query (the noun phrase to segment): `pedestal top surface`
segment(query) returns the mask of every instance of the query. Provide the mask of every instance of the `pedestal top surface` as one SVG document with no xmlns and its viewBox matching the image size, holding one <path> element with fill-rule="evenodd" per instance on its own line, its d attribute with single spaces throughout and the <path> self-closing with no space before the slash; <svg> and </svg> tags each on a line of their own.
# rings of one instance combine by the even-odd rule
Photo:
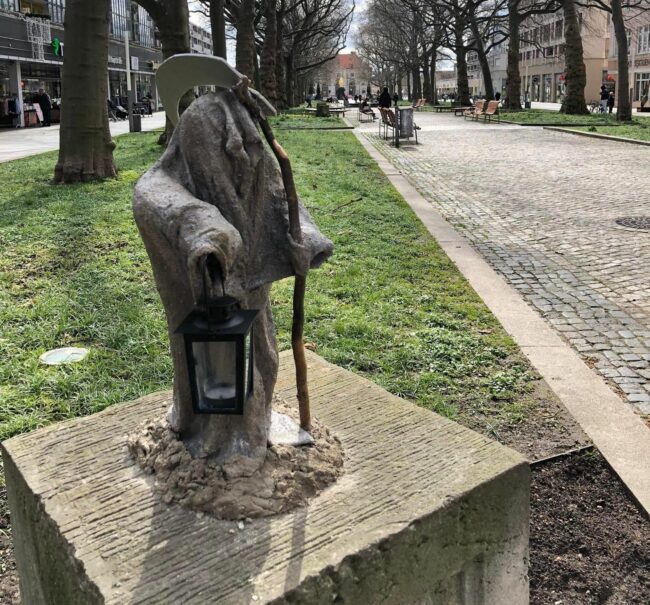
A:
<svg viewBox="0 0 650 605">
<path fill-rule="evenodd" d="M 273 600 L 325 566 L 336 566 L 352 549 L 363 550 L 456 500 L 474 488 L 523 463 L 521 455 L 455 423 L 391 395 L 373 383 L 308 353 L 310 392 L 313 412 L 340 438 L 346 453 L 344 477 L 305 507 L 281 516 L 240 524 L 212 519 L 162 502 L 152 489 L 152 479 L 137 468 L 128 455 L 125 436 L 143 421 L 158 415 L 169 406 L 170 392 L 160 393 L 107 409 L 101 413 L 55 425 L 4 442 L 4 448 L 85 567 L 87 573 L 111 603 L 205 603 L 238 604 Z M 291 353 L 283 352 L 276 391 L 287 400 L 294 400 L 295 386 Z"/>
</svg>

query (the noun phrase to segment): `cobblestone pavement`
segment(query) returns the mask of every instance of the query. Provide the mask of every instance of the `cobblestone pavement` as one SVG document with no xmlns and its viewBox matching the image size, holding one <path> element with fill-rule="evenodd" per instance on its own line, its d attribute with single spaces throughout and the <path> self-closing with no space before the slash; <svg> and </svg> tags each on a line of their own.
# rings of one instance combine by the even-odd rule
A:
<svg viewBox="0 0 650 605">
<path fill-rule="evenodd" d="M 650 414 L 650 232 L 621 228 L 613 221 L 623 216 L 650 216 L 650 148 L 582 137 L 535 128 L 471 122 L 445 114 L 418 114 L 420 145 L 403 145 L 397 150 L 378 137 L 376 125 L 361 126 L 360 130 L 476 248 L 575 349 L 594 367 L 641 413 Z"/>
</svg>

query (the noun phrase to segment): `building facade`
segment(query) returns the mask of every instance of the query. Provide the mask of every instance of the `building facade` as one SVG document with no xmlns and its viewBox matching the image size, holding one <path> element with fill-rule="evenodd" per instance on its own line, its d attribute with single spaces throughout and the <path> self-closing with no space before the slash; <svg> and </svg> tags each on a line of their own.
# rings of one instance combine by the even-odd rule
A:
<svg viewBox="0 0 650 605">
<path fill-rule="evenodd" d="M 646 107 L 650 106 L 650 101 L 646 100 L 650 93 L 650 13 L 646 11 L 638 14 L 631 14 L 627 10 L 626 22 L 628 45 L 628 68 L 630 88 L 630 97 L 632 101 L 633 107 L 640 107 L 644 98 Z M 608 74 L 616 82 L 618 78 L 617 47 L 613 28 L 610 24 L 610 35 L 612 42 L 610 46 Z"/>
<path fill-rule="evenodd" d="M 339 91 L 343 90 L 346 96 L 367 95 L 367 90 L 371 88 L 372 93 L 376 93 L 376 87 L 371 84 L 371 70 L 367 63 L 355 52 L 347 54 L 340 54 L 315 73 L 313 85 L 314 93 L 319 87 L 322 98 L 336 98 Z"/>
<path fill-rule="evenodd" d="M 435 84 L 438 98 L 444 95 L 451 95 L 457 93 L 457 74 L 455 70 L 436 70 L 435 75 Z"/>
<path fill-rule="evenodd" d="M 65 37 L 63 28 L 65 0 L 0 0 L 0 126 L 9 127 L 29 126 L 36 122 L 29 109 L 31 97 L 41 87 L 51 96 L 55 109 L 60 102 L 61 90 L 61 74 L 65 49 Z M 109 96 L 114 99 L 127 97 L 127 74 L 125 40 L 128 36 L 132 85 L 138 100 L 150 95 L 156 101 L 154 73 L 162 58 L 153 22 L 144 9 L 130 0 L 112 0 L 112 8 L 107 77 Z M 56 108 L 52 115 L 56 121 Z"/>
<path fill-rule="evenodd" d="M 503 94 L 506 88 L 507 72 L 507 42 L 496 45 L 489 50 L 487 58 L 494 92 Z M 472 97 L 484 95 L 486 90 L 485 82 L 481 67 L 478 58 L 478 54 L 474 51 L 469 51 L 467 55 L 468 82 L 470 93 Z"/>
<path fill-rule="evenodd" d="M 204 28 L 194 23 L 190 23 L 191 53 L 212 55 L 213 49 L 211 33 Z"/>
<path fill-rule="evenodd" d="M 563 11 L 557 13 L 531 18 L 524 23 L 521 30 L 520 61 L 520 72 L 522 79 L 522 95 L 527 95 L 530 101 L 561 103 L 566 93 L 565 46 Z M 584 9 L 579 12 L 586 76 L 585 97 L 587 101 L 599 99 L 601 85 L 608 80 L 608 59 L 610 43 L 609 24 L 609 15 L 602 10 Z"/>
</svg>

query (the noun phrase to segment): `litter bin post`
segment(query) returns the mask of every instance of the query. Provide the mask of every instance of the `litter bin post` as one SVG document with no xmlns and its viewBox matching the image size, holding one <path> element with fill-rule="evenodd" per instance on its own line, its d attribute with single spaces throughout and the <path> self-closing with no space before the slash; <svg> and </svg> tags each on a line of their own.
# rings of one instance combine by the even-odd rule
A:
<svg viewBox="0 0 650 605">
<path fill-rule="evenodd" d="M 132 127 L 129 132 L 141 132 L 141 121 L 142 117 L 140 113 L 137 113 L 133 111 L 131 113 L 131 123 Z"/>
</svg>

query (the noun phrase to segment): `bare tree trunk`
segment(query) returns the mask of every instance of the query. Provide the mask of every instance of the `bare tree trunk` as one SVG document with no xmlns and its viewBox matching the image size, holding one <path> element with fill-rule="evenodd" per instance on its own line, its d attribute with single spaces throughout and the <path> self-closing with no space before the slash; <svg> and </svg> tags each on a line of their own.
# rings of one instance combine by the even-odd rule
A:
<svg viewBox="0 0 650 605">
<path fill-rule="evenodd" d="M 254 36 L 255 0 L 241 0 L 237 20 L 236 49 L 236 69 L 241 73 L 253 80 L 254 76 L 255 49 Z"/>
<path fill-rule="evenodd" d="M 291 51 L 285 58 L 285 67 L 284 71 L 285 83 L 285 98 L 288 107 L 293 107 L 295 104 L 295 74 L 293 53 Z"/>
<path fill-rule="evenodd" d="M 430 77 L 429 60 L 429 56 L 426 52 L 423 57 L 422 63 L 423 73 L 423 84 L 422 97 L 426 97 L 430 100 L 432 98 L 430 92 L 431 92 Z"/>
<path fill-rule="evenodd" d="M 470 14 L 469 17 L 470 28 L 474 39 L 475 49 L 477 53 L 484 83 L 486 100 L 489 101 L 494 99 L 494 90 L 489 63 L 482 37 L 477 24 L 476 19 L 474 14 Z"/>
<path fill-rule="evenodd" d="M 277 97 L 276 74 L 277 36 L 276 11 L 276 4 L 275 0 L 267 0 L 265 8 L 265 33 L 263 45 L 260 58 L 261 84 L 260 90 L 265 97 L 276 107 L 278 103 Z"/>
<path fill-rule="evenodd" d="M 224 4 L 223 0 L 210 0 L 210 18 L 213 47 L 213 54 L 218 57 L 227 58 L 226 43 Z"/>
<path fill-rule="evenodd" d="M 563 0 L 563 8 L 565 24 L 565 39 L 566 45 L 565 56 L 567 92 L 560 111 L 565 114 L 580 115 L 588 113 L 584 92 L 586 84 L 586 72 L 583 55 L 583 49 L 579 23 L 575 7 L 574 0 Z"/>
<path fill-rule="evenodd" d="M 510 35 L 509 39 L 507 59 L 507 71 L 506 94 L 505 106 L 509 110 L 521 110 L 521 79 L 519 67 L 520 40 L 519 31 L 521 23 L 521 18 L 518 12 L 518 0 L 510 0 L 509 4 L 508 21 Z"/>
<path fill-rule="evenodd" d="M 412 79 L 413 83 L 412 98 L 411 100 L 416 100 L 422 97 L 421 90 L 422 90 L 421 86 L 420 69 L 416 59 L 414 60 L 416 61 L 413 65 L 412 70 Z"/>
<path fill-rule="evenodd" d="M 470 105 L 470 95 L 468 79 L 468 75 L 466 57 L 466 51 L 464 46 L 456 47 L 457 67 L 457 101 L 462 105 Z"/>
<path fill-rule="evenodd" d="M 65 183 L 96 180 L 115 176 L 116 171 L 113 159 L 114 143 L 111 138 L 108 119 L 107 102 L 108 95 L 106 74 L 108 59 L 108 42 L 111 7 L 111 0 L 68 0 L 65 16 L 66 52 L 64 56 L 64 64 L 62 84 L 62 108 L 59 155 L 54 174 L 54 182 Z"/>
<path fill-rule="evenodd" d="M 136 0 L 149 14 L 160 32 L 163 60 L 177 54 L 191 53 L 189 26 L 189 10 L 186 0 Z M 160 137 L 158 143 L 165 146 L 171 138 L 174 128 L 171 122 L 167 117 L 165 130 Z M 194 98 L 193 91 L 189 91 L 179 102 L 179 114 L 187 108 Z"/>
<path fill-rule="evenodd" d="M 284 51 L 283 38 L 284 30 L 283 26 L 284 12 L 284 2 L 281 2 L 280 10 L 276 13 L 276 53 L 275 68 L 276 86 L 277 94 L 276 99 L 278 108 L 286 108 L 287 106 L 284 57 Z"/>
<path fill-rule="evenodd" d="M 628 51 L 627 34 L 621 4 L 621 0 L 612 0 L 611 4 L 612 12 L 612 21 L 614 26 L 618 55 L 617 59 L 618 69 L 617 96 L 617 121 L 628 121 L 632 120 L 632 109 L 629 91 L 629 70 Z"/>
</svg>

